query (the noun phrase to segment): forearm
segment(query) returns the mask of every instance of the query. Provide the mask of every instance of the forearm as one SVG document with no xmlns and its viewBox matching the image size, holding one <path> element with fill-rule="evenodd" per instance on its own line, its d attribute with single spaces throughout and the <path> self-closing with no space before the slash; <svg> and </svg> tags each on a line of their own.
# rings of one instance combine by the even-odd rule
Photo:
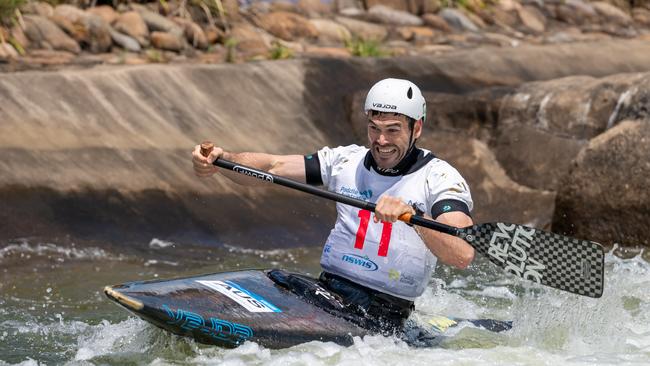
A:
<svg viewBox="0 0 650 366">
<path fill-rule="evenodd" d="M 433 254 L 443 263 L 462 269 L 467 268 L 472 261 L 475 253 L 474 248 L 460 238 L 433 230 L 421 227 L 414 226 L 416 231 Z M 472 225 L 472 221 L 467 216 L 467 219 L 455 220 L 448 220 L 454 222 L 446 222 L 438 217 L 438 221 L 456 227 L 464 227 Z M 431 219 L 428 215 L 424 217 Z"/>
<path fill-rule="evenodd" d="M 222 158 L 233 162 L 239 164 L 267 172 L 296 180 L 303 182 L 305 181 L 304 164 L 303 159 L 301 155 L 275 155 L 263 153 L 244 152 L 238 153 L 224 152 Z M 225 169 L 220 169 L 219 172 L 234 182 L 243 185 L 260 185 L 265 183 L 259 179 Z"/>
</svg>

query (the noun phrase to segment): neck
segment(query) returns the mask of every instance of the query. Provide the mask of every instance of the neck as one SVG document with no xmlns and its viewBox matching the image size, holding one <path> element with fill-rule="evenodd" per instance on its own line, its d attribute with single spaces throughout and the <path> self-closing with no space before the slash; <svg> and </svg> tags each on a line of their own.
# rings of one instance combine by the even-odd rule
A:
<svg viewBox="0 0 650 366">
<path fill-rule="evenodd" d="M 394 176 L 405 175 L 415 170 L 419 167 L 418 161 L 419 163 L 424 157 L 424 152 L 418 148 L 417 149 L 413 143 L 401 161 L 391 168 L 382 168 L 378 166 L 370 151 L 369 150 L 364 161 L 364 164 L 367 169 L 373 168 L 379 174 L 387 176 Z"/>
</svg>

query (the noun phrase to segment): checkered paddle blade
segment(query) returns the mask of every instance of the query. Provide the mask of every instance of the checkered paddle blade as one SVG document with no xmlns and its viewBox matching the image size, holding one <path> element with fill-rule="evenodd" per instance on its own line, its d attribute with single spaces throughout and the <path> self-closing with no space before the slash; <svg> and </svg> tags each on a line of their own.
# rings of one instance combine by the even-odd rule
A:
<svg viewBox="0 0 650 366">
<path fill-rule="evenodd" d="M 597 298 L 602 295 L 604 284 L 604 253 L 601 245 L 594 242 L 572 238 L 527 227 L 514 224 L 496 223 L 474 225 L 460 230 L 460 236 L 473 246 L 476 250 L 488 257 L 490 261 L 516 276 L 559 289 L 581 295 Z"/>
</svg>

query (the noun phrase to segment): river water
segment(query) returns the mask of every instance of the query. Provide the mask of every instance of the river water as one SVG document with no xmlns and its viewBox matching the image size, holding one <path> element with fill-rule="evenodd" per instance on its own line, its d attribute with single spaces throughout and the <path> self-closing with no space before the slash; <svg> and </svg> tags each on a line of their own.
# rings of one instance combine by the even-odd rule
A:
<svg viewBox="0 0 650 366">
<path fill-rule="evenodd" d="M 282 350 L 268 350 L 252 342 L 235 349 L 224 349 L 198 344 L 194 341 L 169 334 L 133 316 L 103 297 L 103 286 L 134 280 L 173 277 L 248 268 L 278 267 L 315 275 L 319 273 L 320 246 L 316 243 L 300 248 L 269 250 L 245 249 L 228 243 L 210 247 L 183 243 L 173 243 L 155 238 L 148 242 L 126 247 L 92 242 L 78 242 L 68 239 L 47 240 L 27 237 L 0 244 L 0 364 L 49 364 L 92 365 L 98 364 L 193 365 L 410 365 L 650 365 L 650 254 L 641 252 L 610 251 L 606 258 L 606 288 L 602 299 L 590 299 L 520 281 L 504 274 L 481 257 L 467 271 L 456 271 L 440 265 L 426 292 L 416 303 L 417 311 L 413 316 L 421 320 L 437 314 L 471 318 L 487 317 L 514 321 L 514 329 L 498 334 L 467 326 L 454 328 L 448 337 L 436 348 L 415 349 L 394 338 L 377 336 L 356 339 L 351 347 L 343 347 L 331 343 L 313 342 Z"/>
</svg>

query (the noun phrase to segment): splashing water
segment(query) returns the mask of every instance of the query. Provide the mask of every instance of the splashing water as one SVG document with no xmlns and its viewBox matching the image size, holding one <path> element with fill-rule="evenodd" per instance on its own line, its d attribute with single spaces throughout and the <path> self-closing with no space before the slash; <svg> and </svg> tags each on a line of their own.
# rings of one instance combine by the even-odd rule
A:
<svg viewBox="0 0 650 366">
<path fill-rule="evenodd" d="M 465 325 L 454 328 L 437 348 L 412 348 L 396 338 L 379 336 L 356 338 L 353 346 L 343 347 L 332 343 L 312 342 L 282 350 L 270 350 L 250 342 L 235 349 L 226 349 L 198 344 L 192 340 L 169 334 L 137 318 L 106 300 L 99 291 L 104 285 L 139 279 L 166 278 L 252 267 L 270 267 L 269 262 L 290 270 L 318 274 L 319 247 L 262 251 L 226 246 L 219 248 L 202 248 L 179 244 L 164 246 L 145 244 L 146 249 L 130 252 L 108 248 L 68 246 L 20 241 L 0 248 L 0 262 L 3 266 L 0 288 L 0 364 L 49 364 L 250 365 L 543 365 L 650 365 L 650 265 L 642 253 L 630 258 L 620 258 L 609 252 L 606 257 L 606 287 L 602 299 L 591 299 L 540 286 L 505 275 L 487 261 L 480 259 L 468 271 L 459 271 L 441 266 L 422 297 L 416 301 L 415 319 L 424 322 L 436 315 L 514 320 L 514 329 L 498 334 Z"/>
</svg>

